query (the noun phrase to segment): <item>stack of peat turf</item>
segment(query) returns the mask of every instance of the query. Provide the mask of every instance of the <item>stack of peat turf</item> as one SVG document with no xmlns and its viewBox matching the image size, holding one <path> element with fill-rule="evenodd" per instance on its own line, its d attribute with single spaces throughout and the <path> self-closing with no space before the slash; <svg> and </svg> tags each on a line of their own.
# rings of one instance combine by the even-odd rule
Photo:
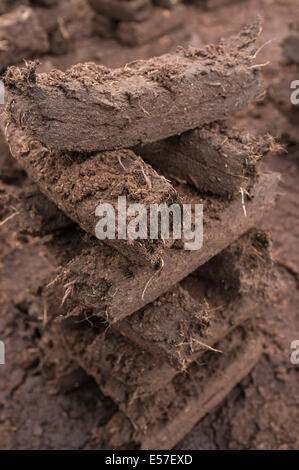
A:
<svg viewBox="0 0 299 470">
<path fill-rule="evenodd" d="M 283 50 L 285 57 L 289 60 L 294 63 L 299 64 L 299 20 L 293 22 L 289 25 L 290 29 L 290 34 L 288 35 L 283 43 Z"/>
<path fill-rule="evenodd" d="M 94 440 L 97 445 L 108 448 L 170 449 L 251 370 L 260 356 L 262 348 L 256 316 L 258 306 L 265 301 L 272 283 L 270 244 L 268 235 L 253 228 L 274 201 L 277 188 L 277 175 L 260 173 L 257 162 L 272 146 L 271 138 L 260 139 L 227 128 L 220 121 L 261 97 L 263 86 L 253 62 L 255 55 L 255 42 L 261 27 L 257 24 L 243 29 L 240 35 L 220 44 L 196 50 L 190 49 L 133 64 L 113 71 L 101 66 L 83 63 L 64 72 L 58 71 L 37 75 L 34 63 L 22 69 L 11 67 L 6 74 L 7 102 L 3 118 L 3 128 L 12 154 L 43 193 L 27 199 L 27 208 L 21 207 L 44 230 L 48 216 L 46 207 L 41 198 L 49 198 L 53 221 L 57 208 L 64 213 L 57 229 L 68 228 L 68 242 L 72 233 L 75 241 L 69 249 L 69 261 L 57 268 L 56 275 L 43 289 L 43 312 L 48 324 L 41 342 L 43 371 L 53 391 L 59 392 L 80 384 L 88 376 L 93 377 L 101 390 L 117 404 L 118 410 L 107 425 L 95 431 Z M 94 211 L 101 202 L 114 205 L 122 194 L 131 202 L 144 204 L 201 203 L 204 208 L 204 241 L 201 250 L 187 251 L 179 240 L 98 240 L 93 237 L 98 219 Z M 57 251 L 61 250 L 61 240 L 57 245 Z M 77 224 L 71 227 L 68 218 Z"/>
<path fill-rule="evenodd" d="M 88 5 L 80 0 L 51 0 L 37 1 L 33 0 L 7 1 L 0 0 L 0 70 L 3 71 L 7 66 L 18 63 L 24 59 L 36 58 L 47 53 L 54 54 L 66 54 L 73 46 L 75 38 L 84 35 L 85 23 L 92 15 Z"/>
<path fill-rule="evenodd" d="M 180 0 L 87 0 L 95 12 L 94 25 L 94 32 L 104 38 L 117 38 L 121 43 L 133 46 L 142 45 L 147 43 L 154 39 L 159 38 L 173 31 L 184 27 L 186 19 L 186 9 Z"/>
<path fill-rule="evenodd" d="M 299 21 L 294 21 L 290 26 L 290 33 L 285 39 L 282 45 L 283 50 L 283 54 L 287 62 L 281 68 L 281 74 L 277 76 L 275 80 L 271 86 L 269 91 L 270 97 L 275 104 L 282 113 L 287 116 L 290 121 L 294 126 L 294 133 L 297 141 L 297 129 L 299 122 L 299 112 L 298 114 L 299 100 L 298 84 L 299 76 Z"/>
</svg>

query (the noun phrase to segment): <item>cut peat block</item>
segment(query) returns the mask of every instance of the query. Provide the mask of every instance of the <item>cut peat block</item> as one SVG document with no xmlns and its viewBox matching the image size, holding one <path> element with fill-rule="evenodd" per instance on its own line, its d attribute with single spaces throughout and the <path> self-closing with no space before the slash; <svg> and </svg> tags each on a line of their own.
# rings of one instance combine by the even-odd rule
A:
<svg viewBox="0 0 299 470">
<path fill-rule="evenodd" d="M 284 56 L 289 60 L 294 63 L 299 64 L 299 21 L 295 22 L 293 22 L 290 26 L 291 31 L 290 32 L 289 36 L 287 36 L 282 45 L 283 51 Z"/>
<path fill-rule="evenodd" d="M 207 282 L 207 278 L 190 276 L 183 282 L 189 290 L 196 293 L 196 300 L 179 286 L 162 296 L 157 301 L 132 315 L 129 321 L 124 320 L 108 330 L 105 325 L 98 328 L 87 326 L 73 330 L 65 329 L 64 334 L 69 354 L 96 380 L 100 387 L 106 387 L 103 377 L 109 376 L 110 380 L 117 381 L 119 387 L 112 387 L 114 391 L 113 399 L 121 402 L 124 396 L 131 398 L 145 396 L 155 393 L 192 362 L 199 359 L 208 349 L 217 354 L 221 353 L 213 347 L 238 326 L 255 316 L 258 301 L 268 302 L 274 288 L 274 278 L 269 250 L 269 239 L 265 233 L 253 231 L 203 267 L 198 274 L 213 277 L 213 281 Z M 213 290 L 215 300 L 211 307 L 206 300 L 209 290 Z M 221 275 L 217 280 L 217 268 Z M 224 263 L 226 268 L 221 269 Z"/>
<path fill-rule="evenodd" d="M 109 355 L 108 352 L 111 337 L 107 337 L 107 349 L 104 353 L 104 362 L 106 357 L 113 366 L 113 372 L 118 368 L 120 377 L 116 377 L 102 362 L 102 347 L 98 351 L 95 343 L 88 344 L 86 332 L 73 335 L 74 331 L 69 331 L 67 343 L 69 357 L 73 360 L 89 375 L 93 377 L 103 394 L 110 397 L 127 416 L 136 429 L 143 432 L 150 426 L 157 417 L 152 415 L 151 408 L 155 407 L 155 402 L 159 402 L 160 412 L 162 407 L 168 408 L 168 404 L 174 397 L 173 381 L 177 381 L 180 377 L 184 378 L 193 372 L 194 362 L 183 372 L 177 373 L 171 377 L 166 375 L 163 382 L 162 373 L 157 362 L 152 361 L 152 376 L 156 375 L 160 378 L 159 387 L 155 387 L 151 380 L 143 384 L 143 390 L 136 379 L 138 372 L 131 371 L 137 366 L 137 370 L 141 370 L 136 361 L 140 362 L 147 359 L 137 348 L 135 354 L 131 356 L 131 362 L 124 359 L 124 352 L 120 338 L 115 338 L 115 344 L 111 344 Z M 241 327 L 234 329 L 231 334 L 215 346 L 219 352 L 206 350 L 200 359 L 201 368 L 207 367 L 207 356 L 211 362 L 217 361 L 217 356 L 227 355 L 229 350 L 229 340 L 233 337 L 238 336 L 246 331 L 250 331 L 252 322 L 247 322 Z M 125 368 L 128 379 L 132 377 L 134 381 L 129 380 L 125 383 L 121 379 L 124 375 L 123 368 Z M 223 349 L 218 345 L 222 343 L 226 345 Z"/>
<path fill-rule="evenodd" d="M 134 410 L 133 419 L 127 419 L 127 411 L 119 411 L 106 426 L 98 429 L 94 434 L 97 444 L 103 448 L 124 449 L 131 445 L 138 449 L 160 449 L 167 450 L 172 448 L 191 430 L 194 425 L 224 399 L 234 386 L 247 376 L 261 356 L 262 350 L 262 344 L 257 332 L 254 328 L 249 333 L 241 329 L 234 331 L 231 336 L 217 346 L 226 353 L 217 356 L 211 352 L 206 353 L 204 359 L 205 367 L 194 363 L 190 367 L 188 375 L 180 373 L 169 385 L 152 397 L 135 401 L 131 406 Z"/>
<path fill-rule="evenodd" d="M 19 6 L 19 0 L 0 0 L 0 15 L 2 15 L 9 12 L 11 10 L 17 6 Z"/>
<path fill-rule="evenodd" d="M 34 9 L 26 6 L 19 6 L 18 8 L 6 14 L 0 16 L 0 70 L 2 71 L 8 66 L 14 63 L 17 63 L 24 59 L 28 59 L 42 54 L 48 51 L 50 46 L 49 47 L 48 37 L 45 31 L 40 24 Z"/>
<path fill-rule="evenodd" d="M 164 8 L 168 8 L 169 9 L 173 8 L 178 5 L 182 3 L 182 0 L 153 0 L 154 5 Z"/>
<path fill-rule="evenodd" d="M 83 369 L 79 367 L 77 363 L 69 358 L 66 354 L 63 338 L 61 338 L 62 334 L 59 326 L 52 324 L 51 327 L 44 331 L 41 339 L 39 342 L 39 349 L 40 363 L 39 367 L 43 376 L 47 383 L 50 395 L 69 392 L 77 388 L 90 380 L 90 378 Z"/>
<path fill-rule="evenodd" d="M 255 313 L 259 298 L 265 303 L 265 298 L 270 297 L 267 286 L 273 284 L 273 278 L 270 242 L 268 234 L 261 231 L 252 230 L 180 283 L 181 284 L 160 297 L 156 301 L 115 325 L 114 329 L 118 331 L 137 345 L 167 361 L 174 369 L 183 369 L 207 349 L 220 340 L 229 333 L 230 329 L 240 324 Z M 213 291 L 212 300 L 208 295 Z"/>
<path fill-rule="evenodd" d="M 0 0 L 0 15 L 2 15 L 8 12 L 9 8 L 9 0 Z"/>
<path fill-rule="evenodd" d="M 191 2 L 197 6 L 202 7 L 208 9 L 215 9 L 223 7 L 232 4 L 236 3 L 240 3 L 241 4 L 246 2 L 248 0 L 191 0 Z"/>
<path fill-rule="evenodd" d="M 133 313 L 156 299 L 200 266 L 219 253 L 255 225 L 275 201 L 277 192 L 278 176 L 270 173 L 261 176 L 251 190 L 251 197 L 242 204 L 241 196 L 230 202 L 224 202 L 208 199 L 203 200 L 205 219 L 203 242 L 203 246 L 200 250 L 192 251 L 187 251 L 174 245 L 169 248 L 165 248 L 163 254 L 163 269 L 156 270 L 146 266 L 134 266 L 116 252 L 109 247 L 92 241 L 86 249 L 58 272 L 57 277 L 50 288 L 61 292 L 61 297 L 64 301 L 63 306 L 57 309 L 57 315 L 62 314 L 62 319 L 71 318 L 76 321 L 82 319 L 81 311 L 89 311 L 92 316 L 104 317 L 109 323 L 114 323 Z M 213 211 L 210 207 L 216 204 L 217 209 Z"/>
<path fill-rule="evenodd" d="M 74 156 L 67 153 L 62 154 L 49 151 L 36 142 L 31 142 L 24 135 L 13 123 L 9 123 L 6 128 L 6 136 L 12 155 L 38 185 L 41 191 L 66 214 L 88 233 L 94 236 L 96 225 L 99 219 L 96 215 L 96 209 L 99 204 L 110 203 L 117 212 L 118 196 L 126 196 L 128 205 L 132 203 L 142 203 L 148 211 L 150 205 L 165 203 L 170 204 L 179 203 L 178 195 L 171 183 L 161 176 L 131 150 L 119 150 L 112 152 L 98 153 L 87 158 L 83 155 Z M 152 240 L 148 239 L 142 240 L 118 239 L 118 232 L 115 240 L 106 239 L 105 242 L 122 253 L 134 263 L 142 265 L 148 264 L 153 267 L 159 264 L 165 244 L 172 244 L 174 240 L 169 239 L 164 243 L 162 239 Z"/>
<path fill-rule="evenodd" d="M 9 148 L 4 136 L 0 131 L 0 178 L 3 183 L 13 185 L 21 185 L 21 182 L 26 178 L 24 170 L 23 170 L 11 156 Z"/>
<path fill-rule="evenodd" d="M 137 147 L 135 151 L 145 160 L 175 180 L 191 184 L 200 190 L 220 195 L 233 195 L 240 192 L 240 188 L 247 189 L 256 179 L 258 171 L 258 161 L 270 150 L 272 141 L 270 137 L 256 139 L 247 133 L 242 133 L 237 130 L 232 130 L 215 123 L 208 126 L 181 134 L 155 143 Z"/>
<path fill-rule="evenodd" d="M 79 0 L 60 0 L 58 1 L 49 3 L 48 5 L 44 2 L 36 2 L 35 11 L 43 28 L 47 32 L 50 44 L 50 50 L 51 54 L 58 55 L 66 54 L 74 48 L 74 44 L 77 39 L 88 36 L 91 31 L 90 27 L 91 23 L 92 13 L 88 5 Z"/>
<path fill-rule="evenodd" d="M 47 149 L 87 152 L 127 148 L 160 140 L 226 117 L 250 104 L 261 96 L 264 86 L 258 72 L 259 67 L 254 64 L 255 42 L 261 31 L 260 22 L 253 26 L 245 28 L 240 35 L 225 43 L 207 46 L 201 49 L 180 49 L 176 54 L 169 54 L 146 61 L 139 61 L 132 63 L 121 69 L 113 70 L 94 64 L 80 64 L 71 68 L 66 72 L 55 70 L 47 74 L 36 74 L 36 64 L 28 64 L 23 68 L 10 67 L 4 78 L 7 91 L 6 106 L 6 122 L 16 122 L 31 140 L 40 141 Z"/>
<path fill-rule="evenodd" d="M 152 4 L 151 0 L 88 0 L 91 7 L 98 13 L 104 16 L 120 21 L 142 21 L 149 17 L 152 11 Z"/>
<path fill-rule="evenodd" d="M 25 188 L 18 188 L 0 183 L 0 207 L 5 205 L 7 212 L 5 217 L 9 226 L 19 233 L 28 235 L 41 237 L 50 234 L 63 230 L 71 226 L 74 223 L 68 218 L 49 200 L 32 184 L 28 184 Z M 5 218 L 1 213 L 1 220 Z"/>
<path fill-rule="evenodd" d="M 119 22 L 116 32 L 116 35 L 120 42 L 129 45 L 134 46 L 146 44 L 154 39 L 162 36 L 184 25 L 186 18 L 186 9 L 183 5 L 179 5 L 172 9 L 154 8 L 152 13 L 149 18 L 141 23 L 135 22 Z"/>
<path fill-rule="evenodd" d="M 116 37 L 115 36 L 116 32 L 117 22 L 105 16 L 97 14 L 95 14 L 93 20 L 92 25 L 93 23 L 93 32 L 101 37 L 108 39 Z"/>
</svg>

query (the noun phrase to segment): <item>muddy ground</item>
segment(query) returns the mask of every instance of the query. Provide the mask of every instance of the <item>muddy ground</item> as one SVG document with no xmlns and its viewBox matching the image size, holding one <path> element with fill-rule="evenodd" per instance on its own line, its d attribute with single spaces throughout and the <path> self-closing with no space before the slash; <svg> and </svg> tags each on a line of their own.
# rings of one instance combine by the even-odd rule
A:
<svg viewBox="0 0 299 470">
<path fill-rule="evenodd" d="M 283 295 L 274 307 L 259 305 L 259 315 L 264 335 L 265 353 L 249 376 L 238 385 L 220 405 L 199 422 L 177 447 L 177 449 L 299 449 L 299 420 L 298 367 L 290 363 L 291 342 L 299 338 L 299 201 L 299 137 L 296 143 L 296 130 L 266 97 L 265 102 L 234 117 L 233 124 L 259 134 L 269 132 L 278 136 L 285 144 L 288 151 L 266 158 L 264 168 L 281 172 L 280 195 L 276 207 L 267 214 L 259 226 L 272 231 L 276 269 L 282 274 Z M 96 446 L 93 439 L 94 430 L 108 421 L 115 411 L 113 403 L 102 396 L 94 382 L 89 381 L 77 390 L 65 395 L 51 396 L 40 372 L 37 345 L 43 330 L 43 316 L 38 303 L 39 292 L 38 287 L 56 269 L 45 256 L 43 245 L 39 239 L 17 235 L 9 225 L 1 226 L 0 241 L 1 270 L 0 287 L 0 339 L 6 343 L 6 365 L 0 368 L 0 449 L 90 449 Z M 287 68 L 279 45 L 287 34 L 289 22 L 299 15 L 299 0 L 247 0 L 238 5 L 231 4 L 215 11 L 199 11 L 190 6 L 189 29 L 193 45 L 210 42 L 237 32 L 243 24 L 261 14 L 264 19 L 264 32 L 260 40 L 261 45 L 270 40 L 260 53 L 260 63 L 271 62 L 262 70 L 269 84 Z M 108 66 L 120 66 L 136 58 L 148 58 L 171 49 L 174 43 L 169 35 L 148 45 L 136 48 L 124 47 L 113 41 L 83 38 L 77 49 L 66 57 L 44 57 L 41 67 L 47 71 L 54 65 L 62 68 L 83 60 L 93 60 Z M 25 184 L 26 176 L 19 171 L 14 178 L 3 173 L 1 179 L 14 193 Z M 64 252 L 67 260 L 67 243 Z"/>
</svg>

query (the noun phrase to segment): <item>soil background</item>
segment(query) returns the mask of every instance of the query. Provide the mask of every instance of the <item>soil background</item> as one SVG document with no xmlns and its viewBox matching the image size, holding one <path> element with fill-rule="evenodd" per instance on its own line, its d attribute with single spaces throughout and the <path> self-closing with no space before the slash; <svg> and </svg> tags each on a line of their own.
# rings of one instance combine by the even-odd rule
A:
<svg viewBox="0 0 299 470">
<path fill-rule="evenodd" d="M 176 448 L 185 449 L 299 449 L 299 367 L 290 364 L 291 342 L 299 337 L 299 137 L 296 143 L 297 131 L 267 98 L 263 102 L 231 119 L 233 124 L 259 134 L 269 132 L 282 138 L 289 151 L 265 159 L 264 167 L 281 173 L 280 193 L 276 208 L 270 211 L 259 226 L 272 231 L 275 266 L 282 276 L 283 293 L 274 307 L 260 305 L 258 311 L 265 337 L 265 353 L 249 376 L 240 383 L 218 407 L 201 420 Z M 93 449 L 93 433 L 96 428 L 106 423 L 116 410 L 112 402 L 102 396 L 94 382 L 90 381 L 79 389 L 66 395 L 51 396 L 39 371 L 37 343 L 42 333 L 42 313 L 38 311 L 38 291 L 36 287 L 55 269 L 46 258 L 41 240 L 20 236 L 5 226 L 0 231 L 0 338 L 6 344 L 6 366 L 0 366 L 0 449 Z M 260 39 L 260 46 L 272 39 L 259 53 L 260 64 L 271 62 L 263 71 L 268 84 L 284 71 L 286 65 L 280 45 L 287 34 L 290 21 L 299 16 L 299 0 L 247 0 L 210 11 L 203 11 L 190 6 L 189 27 L 192 45 L 211 42 L 238 32 L 243 25 L 261 15 L 264 20 L 264 32 Z M 92 60 L 111 67 L 124 65 L 134 59 L 152 57 L 172 48 L 175 43 L 167 36 L 148 45 L 136 48 L 123 47 L 113 41 L 96 38 L 82 38 L 74 52 L 65 57 L 46 57 L 42 59 L 41 70 L 48 70 L 55 66 L 62 68 L 81 61 Z M 4 178 L 4 182 L 14 191 L 23 186 L 26 176 L 19 171 L 14 178 Z"/>
</svg>

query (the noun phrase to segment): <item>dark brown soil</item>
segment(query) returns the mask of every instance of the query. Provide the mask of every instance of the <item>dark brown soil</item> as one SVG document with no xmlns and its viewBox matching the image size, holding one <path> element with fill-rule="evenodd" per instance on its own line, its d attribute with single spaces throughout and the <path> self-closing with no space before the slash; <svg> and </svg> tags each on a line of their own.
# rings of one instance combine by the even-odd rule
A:
<svg viewBox="0 0 299 470">
<path fill-rule="evenodd" d="M 277 175 L 267 174 L 260 179 L 253 189 L 251 200 L 247 201 L 246 216 L 239 197 L 230 203 L 225 203 L 216 200 L 216 210 L 209 207 L 212 199 L 207 198 L 203 199 L 206 209 L 206 221 L 204 235 L 204 242 L 205 250 L 187 252 L 181 247 L 165 248 L 163 254 L 163 269 L 155 270 L 148 267 L 133 266 L 123 257 L 110 248 L 91 241 L 84 250 L 64 267 L 59 270 L 49 290 L 51 296 L 51 289 L 56 293 L 58 299 L 64 299 L 63 305 L 58 307 L 57 313 L 67 318 L 82 319 L 83 311 L 89 311 L 92 316 L 104 317 L 109 323 L 113 323 L 126 317 L 158 297 L 201 265 L 220 252 L 256 224 L 260 219 L 264 211 L 274 203 L 277 189 Z M 73 287 L 66 297 L 65 285 Z M 190 196 L 186 199 L 190 202 Z"/>
</svg>

